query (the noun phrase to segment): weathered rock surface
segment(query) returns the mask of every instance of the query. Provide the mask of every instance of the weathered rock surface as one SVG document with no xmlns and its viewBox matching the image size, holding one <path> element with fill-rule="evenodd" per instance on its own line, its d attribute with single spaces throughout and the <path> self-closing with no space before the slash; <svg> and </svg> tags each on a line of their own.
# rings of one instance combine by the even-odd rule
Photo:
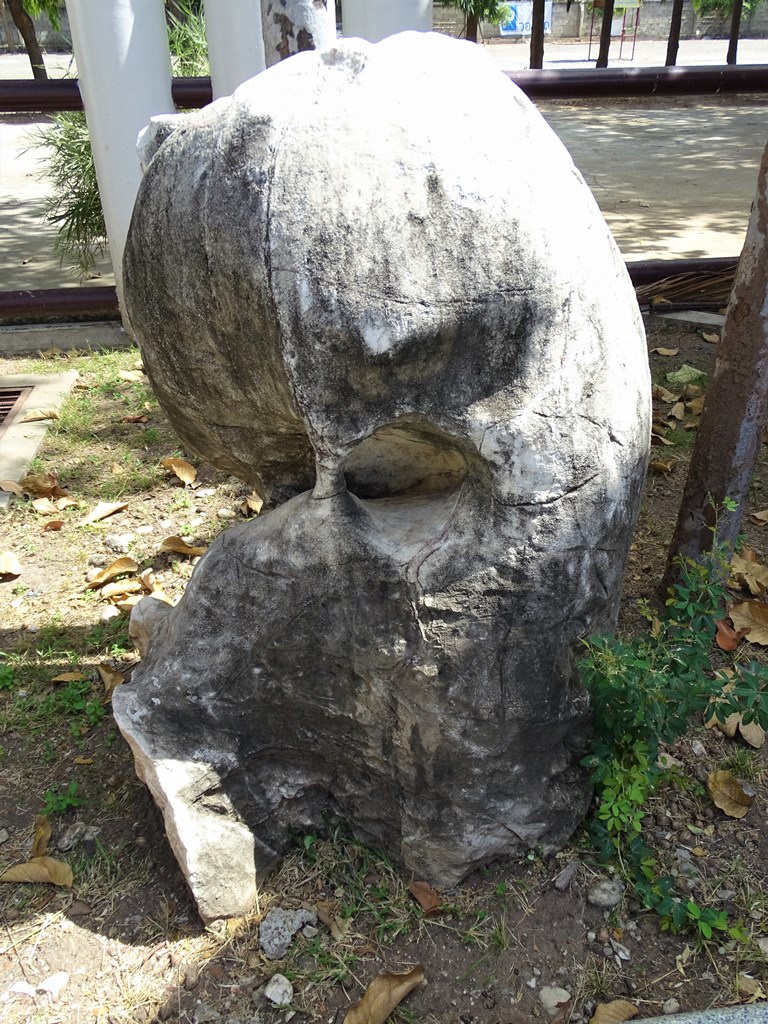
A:
<svg viewBox="0 0 768 1024">
<path fill-rule="evenodd" d="M 305 909 L 290 911 L 277 906 L 269 910 L 261 922 L 259 928 L 259 939 L 261 947 L 268 959 L 275 960 L 280 959 L 286 954 L 294 934 L 305 925 L 315 925 L 317 918 L 314 913 Z"/>
<path fill-rule="evenodd" d="M 137 203 L 124 266 L 129 310 L 156 393 L 186 441 L 275 499 L 295 495 L 257 520 L 227 530 L 200 561 L 180 605 L 134 612 L 145 661 L 113 699 L 117 720 L 165 817 L 170 839 L 205 918 L 245 912 L 260 878 L 277 863 L 291 830 L 315 829 L 325 809 L 343 816 L 364 839 L 384 847 L 414 876 L 449 885 L 492 857 L 538 845 L 549 851 L 565 841 L 588 807 L 589 784 L 580 764 L 588 710 L 572 661 L 577 637 L 612 625 L 647 455 L 650 394 L 643 330 L 624 265 L 589 192 L 567 154 L 530 103 L 471 44 L 407 33 L 372 46 L 354 39 L 323 53 L 297 55 L 184 121 L 151 160 Z"/>
</svg>

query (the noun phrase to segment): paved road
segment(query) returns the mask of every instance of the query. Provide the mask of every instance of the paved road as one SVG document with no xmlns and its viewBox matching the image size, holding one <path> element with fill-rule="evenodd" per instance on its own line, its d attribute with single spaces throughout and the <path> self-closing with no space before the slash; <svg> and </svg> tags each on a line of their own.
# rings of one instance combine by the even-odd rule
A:
<svg viewBox="0 0 768 1024">
<path fill-rule="evenodd" d="M 768 136 L 768 106 L 756 101 L 744 105 L 693 99 L 679 103 L 593 102 L 586 104 L 540 103 L 540 109 L 569 150 L 592 189 L 627 259 L 736 255 L 740 251 L 756 181 L 758 162 Z M 76 274 L 61 266 L 52 252 L 53 230 L 43 224 L 45 185 L 39 178 L 44 166 L 43 151 L 29 148 L 29 136 L 41 122 L 38 116 L 0 116 L 0 289 L 56 287 L 79 284 Z M 682 43 L 680 64 L 709 64 L 723 61 L 724 40 L 695 40 Z M 586 67 L 587 44 L 560 43 L 546 45 L 547 67 Z M 527 46 L 520 43 L 489 43 L 482 48 L 500 68 L 517 69 L 527 64 Z M 665 42 L 638 42 L 633 64 L 652 67 L 663 62 Z M 29 66 L 24 55 L 0 56 L 0 78 L 29 77 Z M 738 53 L 742 62 L 768 62 L 768 40 L 744 40 Z M 69 58 L 58 55 L 48 61 L 52 73 L 65 73 Z M 98 268 L 101 281 L 112 281 L 107 261 Z M 504 131 L 504 117 L 499 113 L 499 130 Z"/>
</svg>

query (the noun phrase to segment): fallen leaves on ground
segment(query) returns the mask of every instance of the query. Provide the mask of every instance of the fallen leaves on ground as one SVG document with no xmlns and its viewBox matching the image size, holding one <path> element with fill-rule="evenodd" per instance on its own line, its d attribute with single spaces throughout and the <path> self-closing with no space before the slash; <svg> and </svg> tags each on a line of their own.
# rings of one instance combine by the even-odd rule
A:
<svg viewBox="0 0 768 1024">
<path fill-rule="evenodd" d="M 127 508 L 129 502 L 106 502 L 100 501 L 78 525 L 83 526 L 99 521 Z"/>
<path fill-rule="evenodd" d="M 424 912 L 425 917 L 432 916 L 440 911 L 442 904 L 441 896 L 425 881 L 412 881 L 408 887 L 410 893 L 419 904 Z"/>
<path fill-rule="evenodd" d="M 669 411 L 667 415 L 669 418 L 673 418 L 681 422 L 685 417 L 685 404 L 682 402 L 677 402 Z"/>
<path fill-rule="evenodd" d="M 752 523 L 759 526 L 765 526 L 768 522 L 768 509 L 750 514 L 749 518 Z"/>
<path fill-rule="evenodd" d="M 0 576 L 18 576 L 22 574 L 23 570 L 21 565 L 16 555 L 10 551 L 0 552 Z"/>
<path fill-rule="evenodd" d="M 651 352 L 663 357 L 672 357 L 678 354 L 680 350 L 679 347 L 672 348 L 662 347 L 656 347 L 651 349 Z"/>
<path fill-rule="evenodd" d="M 352 927 L 352 918 L 344 918 L 334 913 L 335 905 L 328 901 L 318 901 L 316 908 L 318 918 L 321 922 L 331 933 L 334 940 L 338 942 L 343 942 L 348 938 Z"/>
<path fill-rule="evenodd" d="M 707 789 L 715 805 L 722 810 L 727 816 L 739 819 L 745 816 L 752 802 L 753 797 L 746 792 L 743 786 L 730 772 L 723 770 L 718 770 L 707 774 Z"/>
<path fill-rule="evenodd" d="M 687 364 L 683 364 L 678 370 L 667 374 L 665 378 L 668 382 L 682 386 L 693 383 L 701 379 L 705 374 L 696 368 Z"/>
<path fill-rule="evenodd" d="M 392 1012 L 407 995 L 424 980 L 424 971 L 422 965 L 418 965 L 411 970 L 403 973 L 384 973 L 378 976 L 372 981 L 361 1000 L 351 1008 L 344 1019 L 345 1024 L 383 1024 Z"/>
<path fill-rule="evenodd" d="M 22 492 L 34 498 L 47 497 L 47 498 L 68 496 L 66 491 L 59 486 L 57 474 L 53 473 L 41 473 L 39 474 L 29 474 L 23 477 L 19 482 Z"/>
<path fill-rule="evenodd" d="M 134 572 L 138 569 L 138 563 L 132 558 L 127 555 L 118 559 L 100 572 L 91 580 L 87 584 L 86 589 L 94 589 L 100 587 L 105 583 L 119 575 Z"/>
<path fill-rule="evenodd" d="M 766 999 L 766 994 L 763 989 L 760 981 L 745 973 L 740 972 L 737 977 L 737 986 L 740 996 L 748 997 L 745 1001 L 750 1003 Z"/>
<path fill-rule="evenodd" d="M 125 682 L 125 677 L 119 672 L 108 664 L 101 664 L 97 666 L 98 672 L 104 684 L 105 690 L 105 700 L 111 701 L 114 690 Z"/>
<path fill-rule="evenodd" d="M 144 378 L 143 370 L 137 369 L 133 370 L 123 370 L 119 372 L 120 379 L 126 382 L 133 383 L 143 382 Z"/>
<path fill-rule="evenodd" d="M 18 422 L 24 423 L 58 419 L 59 415 L 56 409 L 52 408 L 35 408 L 27 411 L 19 418 Z"/>
<path fill-rule="evenodd" d="M 171 471 L 186 485 L 193 483 L 196 479 L 197 475 L 197 471 L 195 467 L 185 459 L 178 457 L 170 457 L 159 460 L 162 467 Z"/>
<path fill-rule="evenodd" d="M 205 552 L 207 547 L 197 546 L 192 546 L 186 543 L 181 537 L 174 535 L 163 540 L 160 546 L 160 550 L 166 552 L 171 552 L 192 557 L 202 556 Z"/>
<path fill-rule="evenodd" d="M 25 493 L 20 484 L 10 480 L 2 480 L 0 483 L 0 488 L 4 491 L 16 494 L 17 496 L 21 496 Z"/>
<path fill-rule="evenodd" d="M 668 390 L 661 385 L 658 384 L 653 386 L 652 397 L 666 404 L 673 404 L 678 401 L 681 396 L 682 392 L 672 392 Z"/>
<path fill-rule="evenodd" d="M 732 607 L 729 614 L 735 628 L 740 630 L 745 629 L 749 630 L 748 639 L 750 643 L 756 643 L 764 646 L 768 645 L 768 605 L 758 601 L 746 600 Z"/>
<path fill-rule="evenodd" d="M 54 519 L 56 520 L 49 520 L 44 524 L 42 528 L 42 532 L 57 531 L 61 530 L 64 525 L 64 520 Z"/>
<path fill-rule="evenodd" d="M 148 421 L 148 416 L 145 414 L 136 414 L 122 417 L 121 422 L 132 424 L 146 424 Z"/>
<path fill-rule="evenodd" d="M 51 679 L 49 683 L 56 684 L 65 684 L 71 682 L 85 681 L 86 677 L 82 672 L 78 671 L 61 672 Z"/>
<path fill-rule="evenodd" d="M 35 816 L 34 824 L 33 841 L 31 852 L 31 859 L 36 859 L 45 856 L 47 852 L 50 839 L 52 834 L 52 830 L 48 816 L 43 814 L 39 814 Z"/>
<path fill-rule="evenodd" d="M 713 332 L 702 332 L 702 338 L 707 342 L 711 344 L 717 344 L 720 340 L 720 334 Z"/>
<path fill-rule="evenodd" d="M 617 999 L 605 1004 L 599 1004 L 596 1008 L 594 1015 L 590 1019 L 589 1024 L 617 1024 L 634 1018 L 638 1012 L 638 1008 L 628 1001 L 620 999 Z"/>
<path fill-rule="evenodd" d="M 742 629 L 736 630 L 725 620 L 716 620 L 716 641 L 717 645 L 721 650 L 728 651 L 732 651 L 736 650 L 739 644 L 749 631 L 749 629 Z"/>
<path fill-rule="evenodd" d="M 744 587 L 754 596 L 762 597 L 768 590 L 768 567 L 762 564 L 753 550 L 745 546 L 740 554 L 734 554 L 731 559 L 730 566 L 731 581 L 740 587 Z"/>
<path fill-rule="evenodd" d="M 255 491 L 245 497 L 241 505 L 241 512 L 245 515 L 258 515 L 263 507 L 263 501 Z"/>
<path fill-rule="evenodd" d="M 73 875 L 71 867 L 65 862 L 60 861 L 44 856 L 30 859 L 28 862 L 16 865 L 8 869 L 0 875 L 0 882 L 11 883 L 40 883 L 51 884 L 66 888 L 71 888 L 73 883 Z"/>
<path fill-rule="evenodd" d="M 673 460 L 666 460 L 659 459 L 650 461 L 649 468 L 654 472 L 664 474 L 670 474 L 674 468 L 674 464 Z"/>
</svg>

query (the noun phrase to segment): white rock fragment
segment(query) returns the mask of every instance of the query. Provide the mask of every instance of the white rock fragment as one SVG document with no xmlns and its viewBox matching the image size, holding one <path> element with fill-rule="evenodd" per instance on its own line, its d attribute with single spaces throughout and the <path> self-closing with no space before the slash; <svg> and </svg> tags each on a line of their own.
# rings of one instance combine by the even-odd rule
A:
<svg viewBox="0 0 768 1024">
<path fill-rule="evenodd" d="M 291 982 L 283 975 L 278 973 L 272 976 L 265 988 L 264 995 L 274 1006 L 288 1006 L 292 1002 L 294 991 Z"/>
<path fill-rule="evenodd" d="M 316 915 L 312 912 L 304 909 L 289 911 L 279 907 L 274 907 L 266 914 L 259 927 L 259 938 L 262 950 L 267 958 L 271 960 L 277 960 L 285 956 L 294 934 L 306 925 L 312 926 L 316 924 Z"/>
<path fill-rule="evenodd" d="M 63 990 L 69 982 L 69 974 L 65 971 L 59 971 L 46 978 L 36 986 L 37 993 L 49 995 L 54 1000 Z"/>
</svg>

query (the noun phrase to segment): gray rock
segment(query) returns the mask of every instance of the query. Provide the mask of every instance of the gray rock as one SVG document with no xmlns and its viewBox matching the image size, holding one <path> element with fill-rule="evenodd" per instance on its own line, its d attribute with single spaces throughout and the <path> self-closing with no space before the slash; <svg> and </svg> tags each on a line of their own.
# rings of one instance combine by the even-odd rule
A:
<svg viewBox="0 0 768 1024">
<path fill-rule="evenodd" d="M 679 1001 L 671 997 L 664 1002 L 662 1009 L 664 1014 L 670 1015 L 679 1013 L 682 1007 Z"/>
<path fill-rule="evenodd" d="M 2 845 L 8 841 L 10 837 L 8 830 L 4 828 L 0 828 L 0 845 Z"/>
<path fill-rule="evenodd" d="M 107 556 L 101 553 L 93 553 L 88 556 L 87 562 L 88 566 L 97 568 L 106 566 L 108 561 Z"/>
<path fill-rule="evenodd" d="M 539 993 L 539 1000 L 545 1012 L 553 1016 L 560 1010 L 562 1006 L 570 1001 L 571 997 L 571 993 L 560 987 L 547 985 L 542 987 Z"/>
<path fill-rule="evenodd" d="M 622 898 L 625 887 L 623 883 L 618 880 L 608 879 L 602 879 L 590 887 L 587 892 L 586 899 L 589 904 L 598 908 L 607 910 L 613 908 L 619 904 Z"/>
<path fill-rule="evenodd" d="M 135 539 L 135 535 L 131 533 L 125 533 L 123 534 L 110 534 L 106 536 L 104 540 L 105 546 L 115 553 L 122 554 L 126 553 Z"/>
<path fill-rule="evenodd" d="M 267 958 L 273 960 L 283 959 L 290 945 L 293 935 L 305 925 L 313 926 L 317 919 L 315 914 L 305 909 L 289 911 L 276 907 L 269 910 L 259 925 L 259 939 L 262 950 Z"/>
<path fill-rule="evenodd" d="M 360 838 L 386 849 L 412 875 L 449 887 L 482 863 L 535 846 L 552 853 L 569 837 L 588 807 L 591 784 L 580 762 L 587 741 L 588 705 L 573 664 L 578 637 L 612 627 L 647 455 L 650 398 L 646 348 L 634 294 L 618 251 L 571 159 L 534 108 L 475 48 L 437 35 L 405 34 L 372 46 L 356 39 L 284 62 L 186 120 L 156 151 L 140 189 L 125 257 L 125 297 L 154 391 L 186 444 L 245 480 L 279 507 L 223 532 L 201 560 L 178 607 L 137 612 L 145 661 L 112 699 L 116 719 L 165 818 L 171 843 L 205 918 L 246 913 L 259 880 L 277 864 L 292 831 L 315 831 L 328 808 L 348 820 Z"/>
<path fill-rule="evenodd" d="M 288 1006 L 292 1002 L 294 991 L 291 982 L 283 975 L 278 973 L 272 976 L 266 985 L 264 992 L 266 999 L 277 1006 Z"/>
</svg>

